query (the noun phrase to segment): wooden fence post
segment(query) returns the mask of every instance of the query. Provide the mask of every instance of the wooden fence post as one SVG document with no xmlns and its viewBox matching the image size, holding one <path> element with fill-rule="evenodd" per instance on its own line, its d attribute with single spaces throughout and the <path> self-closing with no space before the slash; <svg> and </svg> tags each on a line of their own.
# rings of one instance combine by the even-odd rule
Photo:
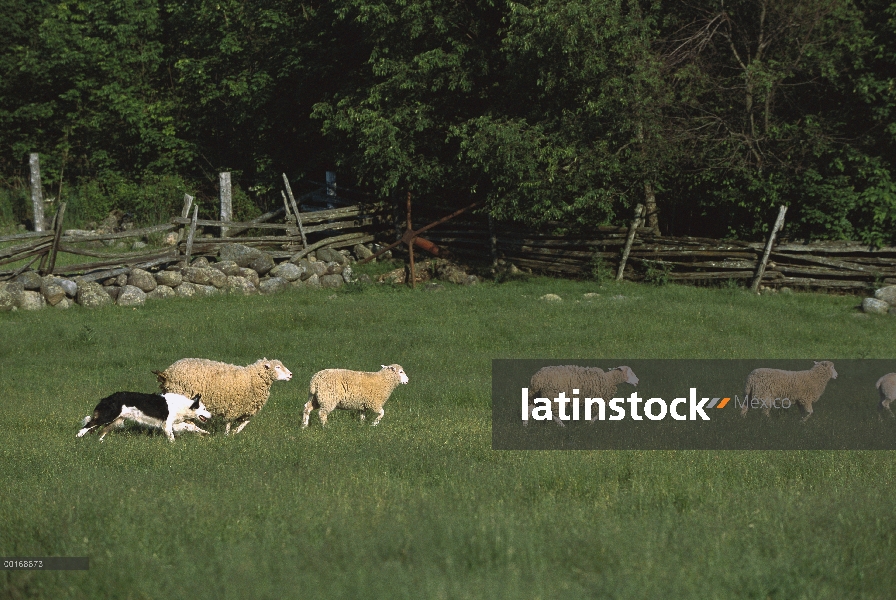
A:
<svg viewBox="0 0 896 600">
<path fill-rule="evenodd" d="M 29 157 L 30 173 L 31 195 L 33 207 L 33 215 L 34 231 L 39 232 L 43 232 L 45 228 L 44 206 L 38 153 L 31 153 Z"/>
<path fill-rule="evenodd" d="M 785 215 L 788 207 L 783 205 L 779 209 L 779 213 L 773 226 L 766 244 L 763 255 L 758 265 L 751 287 L 751 291 L 757 292 L 769 258 L 776 235 L 783 225 Z"/>
<path fill-rule="evenodd" d="M 184 202 L 181 215 L 182 218 L 187 218 L 189 214 L 194 198 L 188 194 L 184 194 Z M 180 228 L 178 233 L 176 242 L 174 247 L 177 249 L 180 242 L 184 240 L 184 238 L 186 231 L 186 224 Z"/>
<path fill-rule="evenodd" d="M 616 281 L 622 281 L 627 260 L 636 235 L 637 228 L 639 227 L 644 209 L 643 204 L 638 204 L 636 205 L 634 218 L 629 229 L 628 235 L 620 261 L 617 272 Z"/>
<path fill-rule="evenodd" d="M 193 214 L 187 239 L 185 253 L 185 262 L 188 267 L 189 264 L 192 250 L 193 242 L 197 224 L 198 210 L 198 205 L 193 207 Z"/>
<path fill-rule="evenodd" d="M 408 241 L 409 261 L 409 274 L 411 281 L 411 285 L 412 289 L 415 289 L 415 282 L 416 278 L 415 274 L 414 245 L 414 239 L 412 238 Z M 413 230 L 411 212 L 411 194 L 408 190 L 407 197 L 407 232 L 412 232 Z"/>
<path fill-rule="evenodd" d="M 231 172 L 220 172 L 219 177 L 220 215 L 221 222 L 228 222 L 232 221 L 232 201 Z M 228 231 L 227 227 L 221 227 L 221 237 L 227 237 Z"/>
<path fill-rule="evenodd" d="M 299 229 L 303 244 L 303 248 L 307 248 L 307 241 L 304 229 L 303 227 L 301 214 L 298 206 L 296 202 L 287 177 L 285 173 L 282 174 L 286 190 L 288 193 L 296 219 L 297 225 Z M 335 183 L 335 173 L 334 175 L 334 185 Z M 288 206 L 287 208 L 287 215 L 288 213 Z"/>
<path fill-rule="evenodd" d="M 498 259 L 497 236 L 493 218 L 490 212 L 488 216 L 489 242 L 489 246 L 492 268 L 498 267 Z"/>
<path fill-rule="evenodd" d="M 52 274 L 54 270 L 61 237 L 63 230 L 63 220 L 66 207 L 66 202 L 61 202 L 54 219 L 54 240 L 49 252 L 49 256 L 47 268 L 45 274 Z"/>
</svg>

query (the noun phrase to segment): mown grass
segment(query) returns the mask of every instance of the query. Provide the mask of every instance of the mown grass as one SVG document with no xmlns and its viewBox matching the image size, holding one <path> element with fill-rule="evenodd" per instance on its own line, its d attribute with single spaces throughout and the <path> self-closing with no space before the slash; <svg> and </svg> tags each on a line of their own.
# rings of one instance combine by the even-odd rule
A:
<svg viewBox="0 0 896 600">
<path fill-rule="evenodd" d="M 896 319 L 857 317 L 855 298 L 802 294 L 756 297 L 740 291 L 535 280 L 431 292 L 374 286 L 343 291 L 165 301 L 134 308 L 0 314 L 0 399 L 0 553 L 6 556 L 90 556 L 89 572 L 1 572 L 0 595 L 10 598 L 317 598 L 892 598 L 896 592 L 893 452 L 670 452 L 648 451 L 508 452 L 491 450 L 490 373 L 492 358 L 892 358 Z M 281 359 L 295 374 L 292 382 L 275 384 L 268 405 L 238 437 L 182 437 L 170 445 L 162 436 L 134 428 L 110 434 L 104 443 L 74 437 L 79 421 L 101 397 L 119 389 L 154 391 L 152 371 L 188 355 L 246 364 L 264 356 Z M 381 425 L 371 429 L 346 412 L 333 414 L 329 430 L 299 428 L 309 377 L 318 369 L 335 366 L 368 370 L 394 361 L 404 366 L 412 381 L 394 392 Z M 537 300 L 549 291 L 565 298 L 558 304 Z M 860 390 L 874 407 L 874 390 Z M 602 294 L 586 302 L 587 291 Z"/>
</svg>

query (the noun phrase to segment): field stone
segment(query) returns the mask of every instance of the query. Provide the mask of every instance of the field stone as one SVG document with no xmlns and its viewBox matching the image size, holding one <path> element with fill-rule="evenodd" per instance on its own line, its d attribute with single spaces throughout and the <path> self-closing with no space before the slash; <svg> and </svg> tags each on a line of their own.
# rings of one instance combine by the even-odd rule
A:
<svg viewBox="0 0 896 600">
<path fill-rule="evenodd" d="M 330 261 L 326 263 L 326 270 L 325 274 L 331 275 L 332 274 L 341 275 L 343 270 L 343 266 L 339 263 L 335 261 Z"/>
<path fill-rule="evenodd" d="M 320 288 L 321 286 L 320 276 L 315 273 L 303 282 L 306 287 L 313 288 Z"/>
<path fill-rule="evenodd" d="M 298 266 L 292 263 L 284 262 L 273 268 L 269 273 L 272 277 L 281 278 L 289 282 L 299 279 L 303 273 L 303 270 Z"/>
<path fill-rule="evenodd" d="M 112 299 L 102 286 L 95 282 L 83 282 L 78 285 L 77 299 L 77 303 L 83 307 L 88 308 L 96 308 L 112 304 Z"/>
<path fill-rule="evenodd" d="M 9 311 L 20 306 L 23 300 L 24 288 L 22 282 L 8 282 L 4 283 L 0 283 L 0 311 Z"/>
<path fill-rule="evenodd" d="M 27 271 L 22 273 L 16 277 L 16 281 L 22 284 L 25 290 L 32 291 L 40 290 L 43 282 L 43 279 L 35 271 Z"/>
<path fill-rule="evenodd" d="M 341 287 L 344 283 L 343 279 L 341 275 L 333 274 L 327 274 L 320 277 L 320 286 L 323 288 L 333 289 Z"/>
<path fill-rule="evenodd" d="M 345 283 L 352 283 L 352 276 L 353 272 L 351 266 L 345 266 L 343 269 L 341 274 Z"/>
<path fill-rule="evenodd" d="M 541 300 L 552 302 L 558 302 L 562 301 L 562 298 L 558 295 L 550 293 L 544 295 L 539 298 Z"/>
<path fill-rule="evenodd" d="M 22 304 L 18 307 L 24 310 L 38 310 L 42 309 L 46 306 L 46 302 L 42 294 L 38 291 L 27 290 L 23 292 Z"/>
<path fill-rule="evenodd" d="M 58 303 L 53 307 L 56 309 L 65 310 L 71 308 L 74 304 L 73 300 L 67 297 L 65 297 Z"/>
<path fill-rule="evenodd" d="M 372 281 L 369 275 L 365 273 L 363 273 L 357 277 L 356 281 L 360 283 L 367 284 L 372 283 Z"/>
<path fill-rule="evenodd" d="M 317 250 L 317 256 L 318 260 L 323 261 L 327 263 L 331 262 L 335 262 L 341 265 L 345 264 L 347 262 L 346 257 L 336 250 L 331 248 L 322 248 Z"/>
<path fill-rule="evenodd" d="M 353 251 L 356 257 L 359 261 L 368 258 L 374 254 L 371 250 L 362 244 L 358 244 L 353 247 Z"/>
<path fill-rule="evenodd" d="M 190 266 L 188 267 L 184 267 L 181 272 L 183 279 L 188 282 L 203 286 L 209 282 L 208 275 L 205 269 L 197 267 Z"/>
<path fill-rule="evenodd" d="M 183 280 L 183 277 L 181 273 L 177 271 L 172 271 L 164 270 L 166 271 L 161 271 L 155 274 L 155 279 L 158 285 L 170 288 L 174 288 L 181 284 Z"/>
<path fill-rule="evenodd" d="M 49 305 L 54 306 L 67 297 L 65 290 L 52 278 L 45 278 L 41 289 L 41 293 Z"/>
<path fill-rule="evenodd" d="M 158 284 L 154 275 L 146 270 L 135 268 L 131 270 L 131 272 L 127 279 L 127 285 L 139 288 L 144 293 L 154 290 Z"/>
<path fill-rule="evenodd" d="M 155 289 L 147 293 L 146 298 L 149 299 L 164 299 L 173 297 L 177 295 L 175 291 L 172 286 L 167 285 L 163 284 L 159 284 Z"/>
<path fill-rule="evenodd" d="M 192 297 L 196 295 L 196 285 L 188 281 L 184 281 L 178 286 L 174 290 L 178 297 L 188 298 Z"/>
<path fill-rule="evenodd" d="M 882 300 L 874 298 L 865 298 L 862 303 L 862 308 L 865 313 L 874 314 L 887 314 L 890 307 L 888 303 Z"/>
<path fill-rule="evenodd" d="M 286 279 L 279 277 L 272 277 L 261 280 L 260 284 L 258 287 L 259 292 L 263 294 L 272 294 L 283 290 L 287 288 L 289 283 Z"/>
<path fill-rule="evenodd" d="M 222 272 L 225 276 L 235 275 L 239 275 L 239 271 L 241 267 L 235 262 L 231 260 L 226 260 L 224 261 L 220 261 L 211 265 L 211 267 L 216 269 Z"/>
<path fill-rule="evenodd" d="M 266 254 L 260 250 L 240 244 L 233 243 L 231 244 L 223 244 L 219 252 L 219 261 L 232 261 L 241 267 L 247 267 L 254 259 Z"/>
<path fill-rule="evenodd" d="M 206 297 L 216 295 L 220 293 L 220 290 L 216 287 L 212 285 L 195 285 L 195 295 L 198 297 Z"/>
<path fill-rule="evenodd" d="M 202 256 L 192 261 L 191 266 L 197 268 L 203 269 L 210 267 L 209 262 L 206 257 Z"/>
<path fill-rule="evenodd" d="M 226 288 L 229 293 L 240 293 L 246 295 L 254 293 L 257 289 L 257 288 L 248 278 L 240 276 L 227 276 L 227 283 Z"/>
<path fill-rule="evenodd" d="M 253 287 L 257 288 L 259 284 L 259 274 L 252 269 L 248 268 L 241 268 L 237 276 L 243 277 L 249 280 Z"/>
<path fill-rule="evenodd" d="M 119 306 L 134 307 L 143 306 L 145 303 L 147 295 L 141 288 L 133 285 L 125 285 L 120 291 L 116 302 Z"/>
<path fill-rule="evenodd" d="M 325 275 L 327 271 L 327 267 L 326 264 L 320 261 L 310 261 L 309 264 L 309 269 L 312 274 L 319 277 Z"/>
<path fill-rule="evenodd" d="M 879 300 L 883 301 L 891 305 L 896 306 L 896 285 L 890 285 L 876 290 L 874 297 Z"/>
<path fill-rule="evenodd" d="M 257 272 L 259 276 L 265 275 L 275 267 L 275 263 L 272 257 L 266 254 L 264 254 L 251 260 L 246 266 Z"/>
<path fill-rule="evenodd" d="M 69 279 L 59 278 L 55 278 L 55 282 L 62 287 L 65 291 L 68 297 L 72 298 L 76 296 L 77 292 L 77 284 L 73 281 Z"/>
<path fill-rule="evenodd" d="M 104 291 L 108 294 L 113 301 L 117 300 L 117 298 L 122 288 L 114 285 L 109 286 L 103 286 Z"/>
<path fill-rule="evenodd" d="M 206 268 L 204 270 L 208 277 L 208 283 L 212 286 L 216 288 L 222 288 L 226 286 L 227 276 L 222 272 L 216 269 L 212 268 Z"/>
</svg>

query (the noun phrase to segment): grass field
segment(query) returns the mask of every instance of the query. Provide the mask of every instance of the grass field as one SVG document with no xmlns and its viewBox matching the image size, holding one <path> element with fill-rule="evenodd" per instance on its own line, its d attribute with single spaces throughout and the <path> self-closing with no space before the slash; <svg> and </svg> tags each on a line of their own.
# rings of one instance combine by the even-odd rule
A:
<svg viewBox="0 0 896 600">
<path fill-rule="evenodd" d="M 492 358 L 894 358 L 896 319 L 857 316 L 855 298 L 802 294 L 755 297 L 739 290 L 615 285 L 536 279 L 431 292 L 390 287 L 158 302 L 139 308 L 0 313 L 0 399 L 0 554 L 7 556 L 89 556 L 90 571 L 0 571 L 1 598 L 612 598 L 890 599 L 896 597 L 896 465 L 893 452 L 499 451 L 491 450 L 490 373 Z M 116 390 L 155 391 L 154 370 L 190 355 L 246 364 L 264 356 L 281 359 L 295 374 L 292 382 L 275 382 L 268 405 L 238 437 L 184 435 L 172 445 L 161 435 L 134 428 L 111 433 L 101 445 L 94 436 L 75 439 L 80 420 L 99 399 Z M 381 425 L 371 429 L 346 412 L 332 414 L 329 429 L 299 427 L 310 375 L 323 367 L 370 370 L 395 362 L 403 365 L 411 381 L 394 392 Z M 538 301 L 544 293 L 558 293 L 563 303 Z M 874 408 L 874 389 L 860 391 Z M 586 302 L 587 291 L 602 294 Z"/>
</svg>

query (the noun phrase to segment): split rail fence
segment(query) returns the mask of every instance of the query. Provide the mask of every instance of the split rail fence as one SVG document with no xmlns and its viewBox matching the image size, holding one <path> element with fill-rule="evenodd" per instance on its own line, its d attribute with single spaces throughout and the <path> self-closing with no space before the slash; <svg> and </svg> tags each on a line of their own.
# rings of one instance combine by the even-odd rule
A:
<svg viewBox="0 0 896 600">
<path fill-rule="evenodd" d="M 30 267 L 42 274 L 81 275 L 89 280 L 108 277 L 133 267 L 145 268 L 187 260 L 192 256 L 216 254 L 222 244 L 234 242 L 267 249 L 274 259 L 301 256 L 322 247 L 342 248 L 375 241 L 389 243 L 404 229 L 404 217 L 386 203 L 370 203 L 310 212 L 289 194 L 281 208 L 247 223 L 198 219 L 196 206 L 190 215 L 190 198 L 179 216 L 172 218 L 169 223 L 114 233 L 100 234 L 63 229 L 64 204 L 60 206 L 48 231 L 0 237 L 0 244 L 14 244 L 0 248 L 0 265 L 20 263 L 17 269 L 0 272 L 0 280 L 11 279 Z M 560 224 L 539 230 L 511 223 L 492 222 L 482 214 L 465 214 L 426 231 L 425 238 L 439 247 L 440 254 L 480 265 L 501 259 L 533 271 L 576 277 L 591 277 L 598 268 L 615 274 L 622 269 L 625 280 L 641 281 L 654 279 L 701 284 L 751 280 L 758 274 L 766 243 L 661 235 L 654 229 L 634 225 L 628 227 L 598 226 L 581 233 L 557 233 Z M 766 286 L 862 293 L 887 284 L 896 284 L 896 247 L 872 249 L 856 242 L 783 243 L 773 245 L 759 283 Z M 177 243 L 170 247 L 111 255 L 98 249 L 85 248 L 83 242 L 110 241 L 155 235 L 161 237 L 177 231 Z M 444 216 L 447 211 L 425 206 L 415 209 L 415 228 Z M 91 257 L 94 261 L 57 267 L 56 258 L 60 252 Z M 218 237 L 197 237 L 200 229 L 218 229 Z M 268 222 L 280 217 L 281 223 Z"/>
</svg>

